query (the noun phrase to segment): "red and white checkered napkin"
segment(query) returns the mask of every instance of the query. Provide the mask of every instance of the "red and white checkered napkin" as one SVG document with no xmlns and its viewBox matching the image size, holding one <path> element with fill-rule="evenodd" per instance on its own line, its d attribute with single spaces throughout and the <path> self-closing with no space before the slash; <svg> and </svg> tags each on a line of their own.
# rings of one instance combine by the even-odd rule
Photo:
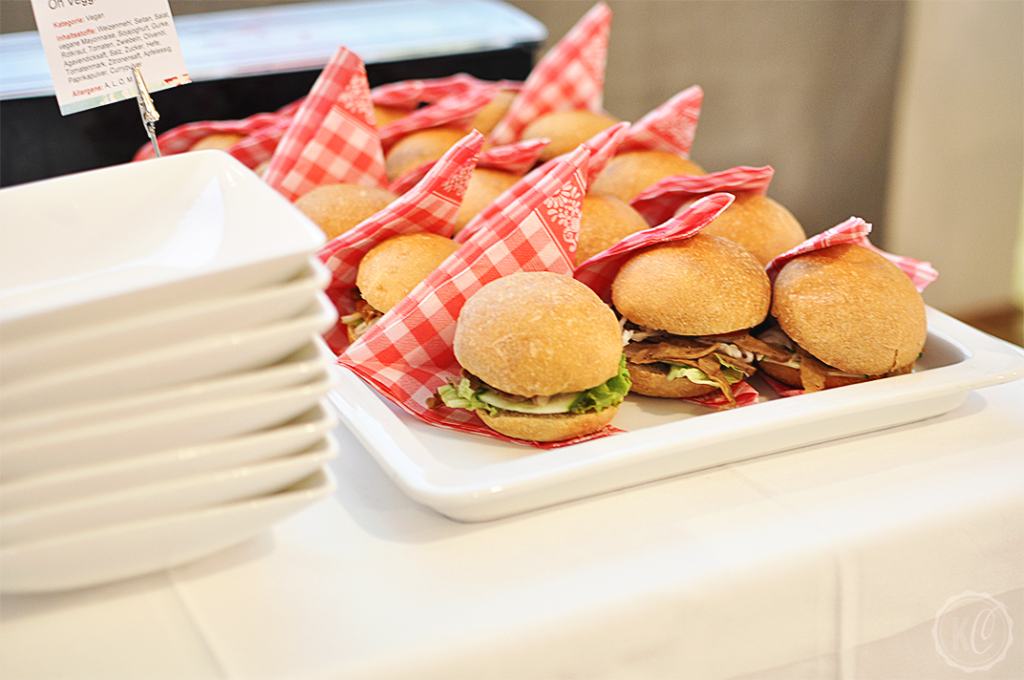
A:
<svg viewBox="0 0 1024 680">
<path fill-rule="evenodd" d="M 633 124 L 628 134 L 620 146 L 619 152 L 646 150 L 655 150 L 669 152 L 688 159 L 691 151 L 701 110 L 704 92 L 700 86 L 694 85 L 680 92 Z"/>
<path fill-rule="evenodd" d="M 493 203 L 486 207 L 465 226 L 454 238 L 459 242 L 465 242 L 473 238 L 478 230 L 489 228 L 497 223 L 494 218 L 496 214 L 505 210 L 507 206 L 520 200 L 524 193 L 529 192 L 539 177 L 547 173 L 553 165 L 559 162 L 562 158 L 555 158 L 534 170 L 496 198 Z M 585 174 L 587 188 L 596 176 L 602 171 L 613 154 L 629 126 L 628 122 L 621 122 L 598 133 L 581 145 L 591 153 Z"/>
<path fill-rule="evenodd" d="M 381 85 L 370 90 L 373 104 L 401 109 L 414 110 L 424 103 L 433 103 L 450 96 L 462 94 L 474 89 L 492 87 L 509 90 L 519 90 L 522 86 L 521 82 L 508 80 L 494 81 L 484 81 L 464 72 L 450 76 L 431 79 L 414 79 Z"/>
<path fill-rule="evenodd" d="M 927 262 L 920 261 L 910 257 L 894 255 L 881 250 L 869 242 L 868 235 L 873 227 L 859 217 L 852 217 L 847 220 L 821 233 L 809 238 L 792 249 L 778 256 L 766 266 L 766 271 L 773 282 L 784 265 L 795 256 L 843 243 L 853 243 L 872 249 L 892 262 L 910 277 L 917 290 L 921 292 L 938 277 L 938 272 Z"/>
<path fill-rule="evenodd" d="M 796 256 L 835 245 L 853 243 L 873 250 L 892 262 L 909 276 L 916 289 L 921 292 L 938 277 L 938 272 L 928 263 L 908 257 L 895 255 L 885 252 L 871 244 L 867 237 L 873 227 L 861 218 L 851 218 L 821 233 L 811 237 L 792 249 L 778 256 L 767 265 L 766 271 L 773 282 L 785 264 Z M 782 398 L 803 394 L 804 390 L 791 387 L 764 375 L 764 379 Z"/>
<path fill-rule="evenodd" d="M 527 140 L 499 147 L 493 147 L 482 151 L 477 163 L 477 167 L 501 170 L 515 174 L 524 174 L 535 166 L 544 147 L 548 144 L 548 140 Z M 430 170 L 435 162 L 431 161 L 408 171 L 404 173 L 391 183 L 389 188 L 393 193 L 400 195 L 404 193 L 417 183 Z"/>
<path fill-rule="evenodd" d="M 592 257 L 577 267 L 574 274 L 575 278 L 587 285 L 608 303 L 612 304 L 611 295 L 612 283 L 625 260 L 636 251 L 651 245 L 690 238 L 702 230 L 734 201 L 734 196 L 726 193 L 716 193 L 696 201 L 684 211 L 655 227 L 628 235 L 618 243 Z M 732 386 L 737 407 L 758 403 L 760 394 L 744 380 Z M 713 408 L 724 408 L 732 405 L 720 391 L 706 396 L 682 400 Z"/>
<path fill-rule="evenodd" d="M 382 147 L 373 120 L 373 111 L 364 64 L 358 56 L 344 47 L 339 47 L 299 106 L 290 125 L 281 140 L 264 175 L 264 180 L 291 201 L 319 186 L 339 182 L 387 188 Z"/>
<path fill-rule="evenodd" d="M 166 156 L 186 152 L 197 142 L 211 134 L 220 133 L 231 133 L 245 135 L 245 139 L 226 150 L 251 169 L 272 156 L 278 142 L 290 123 L 295 110 L 294 104 L 290 104 L 275 112 L 258 113 L 241 120 L 219 121 L 198 121 L 178 126 L 158 136 L 157 141 L 162 155 Z M 145 160 L 155 158 L 156 153 L 151 143 L 147 143 L 136 152 L 133 161 Z"/>
<path fill-rule="evenodd" d="M 533 184 L 515 201 L 493 216 L 494 224 L 482 229 L 397 305 L 339 357 L 338 363 L 351 369 L 391 401 L 431 425 L 547 448 L 575 443 L 583 439 L 554 443 L 531 443 L 509 438 L 485 427 L 475 415 L 467 411 L 442 407 L 430 410 L 425 403 L 444 382 L 459 377 L 460 368 L 454 355 L 453 344 L 457 318 L 466 300 L 487 283 L 519 271 L 550 271 L 571 275 L 578 232 L 581 203 L 585 192 L 585 173 L 590 151 L 582 147 L 548 165 L 545 173 L 535 176 Z M 609 427 L 587 438 L 609 435 L 619 430 Z"/>
<path fill-rule="evenodd" d="M 490 134 L 489 140 L 495 147 L 518 141 L 524 128 L 538 117 L 552 111 L 584 109 L 598 113 L 602 112 L 604 85 L 611 20 L 611 10 L 605 2 L 599 2 L 585 14 L 569 32 L 545 54 L 532 70 L 506 114 Z"/>
<path fill-rule="evenodd" d="M 488 84 L 460 91 L 421 108 L 381 128 L 379 132 L 382 146 L 386 150 L 403 137 L 413 132 L 439 126 L 451 126 L 464 128 L 468 132 L 473 117 L 491 101 L 499 90 L 495 85 Z"/>
<path fill-rule="evenodd" d="M 727 170 L 703 175 L 678 175 L 665 178 L 642 192 L 631 201 L 631 205 L 652 225 L 660 224 L 670 218 L 683 207 L 700 197 L 719 192 L 755 192 L 764 196 L 775 172 L 771 166 L 756 167 L 739 166 Z"/>
<path fill-rule="evenodd" d="M 317 254 L 332 272 L 332 279 L 325 292 L 343 317 L 355 311 L 356 276 L 359 264 L 366 253 L 380 243 L 395 236 L 408 233 L 429 232 L 450 238 L 454 230 L 454 224 L 484 138 L 481 133 L 474 131 L 458 142 L 440 159 L 418 185 L 379 212 L 325 244 Z M 325 341 L 337 355 L 348 345 L 347 328 L 340 320 L 324 336 Z"/>
</svg>

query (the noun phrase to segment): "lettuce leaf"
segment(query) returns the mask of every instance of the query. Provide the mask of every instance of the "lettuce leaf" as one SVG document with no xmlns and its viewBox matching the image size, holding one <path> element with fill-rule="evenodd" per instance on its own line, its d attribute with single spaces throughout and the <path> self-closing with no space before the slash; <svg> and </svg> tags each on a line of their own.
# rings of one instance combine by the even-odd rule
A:
<svg viewBox="0 0 1024 680">
<path fill-rule="evenodd" d="M 624 354 L 620 359 L 618 374 L 601 385 L 580 393 L 569 409 L 571 413 L 581 413 L 592 410 L 596 412 L 600 412 L 608 408 L 616 406 L 622 402 L 632 386 Z"/>
<path fill-rule="evenodd" d="M 497 413 L 498 409 L 480 400 L 478 394 L 487 390 L 485 389 L 473 390 L 468 379 L 464 378 L 456 385 L 448 383 L 438 388 L 437 393 L 447 407 L 471 410 L 484 410 L 493 415 Z"/>
<path fill-rule="evenodd" d="M 597 387 L 576 394 L 575 398 L 569 403 L 565 412 L 578 413 L 589 411 L 599 412 L 617 405 L 623 401 L 631 386 L 625 356 L 621 356 L 617 375 Z M 485 386 L 473 391 L 469 379 L 462 378 L 458 384 L 446 384 L 438 388 L 437 393 L 446 406 L 471 410 L 484 410 L 491 414 L 496 414 L 500 409 L 484 401 L 480 397 L 490 391 Z M 530 408 L 526 407 L 521 410 L 528 413 Z"/>
<path fill-rule="evenodd" d="M 694 383 L 714 386 L 718 386 L 718 383 L 709 378 L 703 371 L 696 367 L 668 362 L 663 362 L 669 366 L 667 380 L 687 379 Z M 723 368 L 722 372 L 729 384 L 736 384 L 746 377 L 743 371 L 729 364 L 726 358 L 716 353 L 716 357 Z"/>
</svg>

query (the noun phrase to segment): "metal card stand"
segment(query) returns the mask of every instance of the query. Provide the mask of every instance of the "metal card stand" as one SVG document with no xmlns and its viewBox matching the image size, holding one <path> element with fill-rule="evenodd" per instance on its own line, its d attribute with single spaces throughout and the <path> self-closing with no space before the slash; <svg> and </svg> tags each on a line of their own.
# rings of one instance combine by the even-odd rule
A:
<svg viewBox="0 0 1024 680">
<path fill-rule="evenodd" d="M 133 69 L 134 76 L 137 87 L 137 99 L 143 123 L 152 144 L 157 157 L 161 156 L 156 133 L 156 123 L 159 119 L 159 114 L 156 109 L 143 79 L 139 68 L 136 65 Z"/>
</svg>

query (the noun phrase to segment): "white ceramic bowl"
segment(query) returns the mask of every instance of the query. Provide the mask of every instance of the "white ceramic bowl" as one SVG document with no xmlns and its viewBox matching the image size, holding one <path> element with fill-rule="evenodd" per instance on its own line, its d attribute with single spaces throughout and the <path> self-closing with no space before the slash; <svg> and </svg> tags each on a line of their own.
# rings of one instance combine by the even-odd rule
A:
<svg viewBox="0 0 1024 680">
<path fill-rule="evenodd" d="M 121 523 L 187 511 L 269 493 L 286 487 L 311 474 L 337 455 L 339 446 L 329 433 L 318 448 L 245 466 L 193 475 L 129 488 L 112 493 L 97 495 L 0 515 L 0 546 L 7 547 L 18 544 L 38 541 Z"/>
<path fill-rule="evenodd" d="M 97 362 L 23 380 L 3 381 L 0 385 L 0 411 L 7 416 L 98 399 L 106 399 L 150 389 L 172 386 L 272 364 L 307 344 L 312 335 L 324 333 L 337 320 L 337 310 L 323 292 L 319 292 L 304 313 L 294 318 L 241 331 L 220 334 L 109 360 Z"/>
<path fill-rule="evenodd" d="M 0 462 L 4 481 L 80 465 L 136 456 L 215 441 L 271 428 L 287 422 L 316 405 L 336 381 L 334 376 L 326 375 L 315 382 L 246 395 L 235 399 L 204 402 L 174 409 L 160 410 L 142 417 L 131 417 L 65 430 L 55 430 L 44 435 L 14 440 L 5 437 Z"/>
<path fill-rule="evenodd" d="M 311 259 L 308 265 L 293 279 L 232 295 L 221 296 L 153 311 L 144 310 L 118 319 L 75 327 L 67 331 L 56 328 L 51 332 L 9 341 L 6 332 L 0 333 L 0 373 L 7 382 L 79 367 L 85 364 L 124 358 L 129 355 L 213 335 L 248 329 L 291 318 L 302 312 L 330 280 L 330 271 L 317 260 Z"/>
<path fill-rule="evenodd" d="M 198 407 L 268 391 L 321 380 L 334 364 L 334 355 L 319 336 L 313 336 L 307 344 L 278 362 L 262 367 L 180 385 L 139 392 L 107 399 L 98 399 L 70 405 L 40 409 L 7 417 L 0 412 L 0 430 L 5 441 L 19 441 L 51 435 L 55 432 L 85 427 L 96 427 L 108 422 L 132 418 L 146 418 L 165 411 L 187 407 Z"/>
<path fill-rule="evenodd" d="M 226 295 L 289 279 L 306 267 L 309 257 L 326 241 L 322 232 L 286 199 L 230 155 L 211 150 L 126 164 L 0 189 L 0 322 L 9 341 L 102 322 L 206 298 Z"/>
<path fill-rule="evenodd" d="M 4 592 L 44 592 L 89 586 L 174 567 L 237 544 L 262 532 L 278 521 L 332 494 L 338 483 L 325 465 L 291 487 L 266 495 L 163 516 L 111 525 L 43 540 L 0 548 L 0 589 Z"/>
<path fill-rule="evenodd" d="M 212 471 L 255 464 L 261 461 L 306 451 L 319 446 L 325 436 L 337 426 L 337 418 L 320 402 L 313 408 L 289 422 L 274 428 L 231 438 L 139 456 L 132 456 L 100 463 L 87 464 L 3 482 L 0 486 L 0 515 L 103 494 L 112 494 L 125 489 Z"/>
</svg>

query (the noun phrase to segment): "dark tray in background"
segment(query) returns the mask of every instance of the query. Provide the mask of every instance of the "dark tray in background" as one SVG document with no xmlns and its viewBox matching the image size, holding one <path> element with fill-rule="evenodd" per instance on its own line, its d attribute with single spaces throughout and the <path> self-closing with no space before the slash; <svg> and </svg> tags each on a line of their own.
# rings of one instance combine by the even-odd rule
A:
<svg viewBox="0 0 1024 680">
<path fill-rule="evenodd" d="M 305 95 L 339 44 L 363 58 L 371 86 L 413 78 L 433 78 L 464 72 L 486 80 L 525 79 L 548 32 L 541 23 L 516 8 L 494 0 L 367 0 L 305 3 L 175 17 L 175 24 L 192 83 L 152 94 L 160 116 L 157 133 L 197 120 L 231 120 L 278 108 Z M 136 101 L 126 100 L 62 117 L 37 33 L 3 34 L 0 45 L 0 187 L 127 162 L 147 140 Z"/>
</svg>

